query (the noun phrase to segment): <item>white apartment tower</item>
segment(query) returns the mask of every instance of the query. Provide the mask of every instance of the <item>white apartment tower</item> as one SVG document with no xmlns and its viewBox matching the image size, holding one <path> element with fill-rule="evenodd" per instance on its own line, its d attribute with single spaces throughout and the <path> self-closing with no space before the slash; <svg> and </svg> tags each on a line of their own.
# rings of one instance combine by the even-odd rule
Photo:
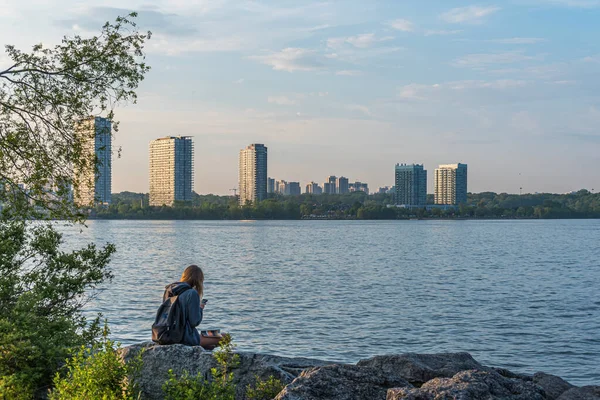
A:
<svg viewBox="0 0 600 400">
<path fill-rule="evenodd" d="M 435 171 L 435 204 L 444 205 L 456 205 L 467 202 L 467 164 L 454 164 L 440 165 Z"/>
<path fill-rule="evenodd" d="M 149 206 L 173 206 L 176 201 L 192 201 L 193 181 L 193 166 L 194 150 L 192 138 L 188 136 L 167 136 L 150 142 L 150 152 L 149 169 L 150 181 Z"/>
<path fill-rule="evenodd" d="M 112 148 L 111 121 L 105 118 L 99 117 L 91 117 L 79 123 L 76 129 L 76 133 L 82 141 L 82 154 L 89 162 L 74 168 L 74 203 L 80 206 L 90 206 L 97 203 L 106 204 L 111 203 L 112 179 L 112 164 L 111 160 L 112 152 Z"/>
<path fill-rule="evenodd" d="M 239 199 L 240 205 L 244 205 L 248 202 L 255 203 L 263 200 L 267 198 L 267 147 L 262 144 L 251 144 L 244 149 L 240 150 L 239 159 Z"/>
</svg>

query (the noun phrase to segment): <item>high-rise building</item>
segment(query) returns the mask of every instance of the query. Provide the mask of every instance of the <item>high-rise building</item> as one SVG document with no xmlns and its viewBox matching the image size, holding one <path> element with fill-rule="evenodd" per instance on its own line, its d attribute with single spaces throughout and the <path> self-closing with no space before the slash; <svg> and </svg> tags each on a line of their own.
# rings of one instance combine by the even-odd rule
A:
<svg viewBox="0 0 600 400">
<path fill-rule="evenodd" d="M 289 195 L 289 185 L 287 181 L 283 180 L 277 180 L 275 183 L 275 188 L 274 192 L 279 194 L 282 195 Z"/>
<path fill-rule="evenodd" d="M 288 189 L 289 195 L 296 196 L 302 195 L 301 194 L 301 190 L 300 183 L 298 182 L 289 182 L 288 187 Z"/>
<path fill-rule="evenodd" d="M 169 136 L 150 141 L 150 150 L 149 171 L 150 181 L 149 206 L 163 206 L 161 205 L 173 206 L 176 201 L 192 201 L 193 181 L 193 164 L 194 150 L 192 138 L 188 136 Z"/>
<path fill-rule="evenodd" d="M 337 192 L 338 194 L 342 194 L 349 193 L 349 182 L 348 178 L 342 176 L 337 179 Z"/>
<path fill-rule="evenodd" d="M 244 149 L 240 150 L 239 161 L 239 199 L 241 206 L 249 202 L 255 203 L 263 200 L 267 198 L 267 147 L 262 144 L 251 144 Z"/>
<path fill-rule="evenodd" d="M 323 189 L 319 186 L 319 184 L 314 182 L 310 182 L 306 187 L 306 192 L 304 193 L 310 194 L 319 195 L 323 193 Z"/>
<path fill-rule="evenodd" d="M 397 164 L 395 167 L 395 200 L 397 205 L 402 205 L 425 206 L 427 201 L 427 171 L 423 169 L 423 165 L 415 164 Z"/>
<path fill-rule="evenodd" d="M 327 178 L 327 182 L 329 185 L 327 186 L 327 190 L 324 191 L 326 192 L 324 193 L 335 194 L 337 193 L 337 177 L 335 176 L 330 176 Z M 325 190 L 325 185 L 324 184 L 324 188 Z"/>
<path fill-rule="evenodd" d="M 456 205 L 467 202 L 467 164 L 456 164 L 440 165 L 435 171 L 435 204 L 446 205 Z"/>
<path fill-rule="evenodd" d="M 355 192 L 362 191 L 366 193 L 367 194 L 369 194 L 369 191 L 368 184 L 366 183 L 359 182 L 349 183 L 349 191 L 351 192 Z"/>
<path fill-rule="evenodd" d="M 275 193 L 275 179 L 272 178 L 268 178 L 267 193 Z"/>
<path fill-rule="evenodd" d="M 77 205 L 82 206 L 91 205 L 95 203 L 100 203 L 107 204 L 111 202 L 112 180 L 112 164 L 111 160 L 112 152 L 112 146 L 111 121 L 105 118 L 99 117 L 92 117 L 83 121 L 76 127 L 76 134 L 82 139 L 82 150 L 83 156 L 90 160 L 96 159 L 96 166 L 91 161 L 74 169 L 74 201 Z"/>
</svg>

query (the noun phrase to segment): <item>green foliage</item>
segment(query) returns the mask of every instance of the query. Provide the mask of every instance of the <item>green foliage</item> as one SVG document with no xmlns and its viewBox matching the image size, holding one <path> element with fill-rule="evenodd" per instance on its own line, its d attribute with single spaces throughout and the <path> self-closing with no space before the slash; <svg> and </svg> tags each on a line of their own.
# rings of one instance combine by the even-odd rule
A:
<svg viewBox="0 0 600 400">
<path fill-rule="evenodd" d="M 106 268 L 115 249 L 111 244 L 99 250 L 92 244 L 73 252 L 61 252 L 62 236 L 49 225 L 39 224 L 27 228 L 24 221 L 0 221 L 0 398 L 30 398 L 37 392 L 46 390 L 58 368 L 77 346 L 93 343 L 101 331 L 97 320 L 89 324 L 80 312 L 87 299 L 84 291 L 94 288 L 103 281 L 112 277 Z"/>
<path fill-rule="evenodd" d="M 340 195 L 313 195 L 289 196 L 271 195 L 269 199 L 256 204 L 251 204 L 240 207 L 235 199 L 230 196 L 200 195 L 194 194 L 194 200 L 190 203 L 181 203 L 171 207 L 149 207 L 147 194 L 136 194 L 127 192 L 113 195 L 114 204 L 107 207 L 98 207 L 92 217 L 102 219 L 197 219 L 201 220 L 278 219 L 299 219 L 304 218 L 327 219 L 376 219 L 447 218 L 600 218 L 600 194 L 593 194 L 585 189 L 575 193 L 562 195 L 552 194 L 525 194 L 521 196 L 503 193 L 499 194 L 488 192 L 468 195 L 468 202 L 454 209 L 413 209 L 395 208 L 392 194 L 365 195 L 362 191 Z M 433 196 L 428 195 L 428 202 L 433 204 Z"/>
<path fill-rule="evenodd" d="M 246 395 L 247 400 L 271 400 L 274 398 L 284 389 L 285 385 L 279 380 L 271 376 L 265 381 L 261 380 L 257 375 L 256 380 L 254 387 L 250 385 L 247 386 Z"/>
<path fill-rule="evenodd" d="M 212 386 L 208 381 L 204 379 L 200 372 L 195 378 L 189 375 L 188 371 L 184 371 L 182 375 L 178 377 L 174 374 L 172 370 L 168 371 L 169 376 L 168 380 L 164 383 L 162 387 L 166 400 L 196 400 L 213 399 L 212 392 Z"/>
<path fill-rule="evenodd" d="M 125 364 L 119 354 L 120 346 L 108 338 L 108 328 L 105 324 L 102 341 L 90 347 L 82 346 L 74 356 L 66 361 L 66 373 L 63 377 L 57 373 L 53 381 L 54 387 L 49 396 L 50 400 L 85 400 L 92 399 L 115 400 L 133 400 L 139 398 L 139 390 L 133 382 L 141 370 L 142 362 L 142 351 L 134 359 Z"/>
<path fill-rule="evenodd" d="M 83 38 L 78 35 L 64 38 L 60 44 L 48 49 L 41 44 L 34 45 L 31 52 L 24 52 L 11 45 L 5 46 L 11 67 L 0 71 L 0 201 L 3 205 L 5 218 L 83 218 L 72 205 L 69 195 L 71 185 L 76 189 L 83 184 L 94 186 L 92 182 L 82 182 L 74 179 L 73 169 L 95 169 L 97 159 L 86 152 L 83 143 L 94 135 L 93 130 L 84 134 L 76 128 L 84 120 L 92 115 L 103 115 L 113 122 L 113 131 L 119 130 L 112 109 L 117 104 L 136 101 L 136 89 L 149 69 L 144 60 L 143 46 L 150 37 L 150 32 L 143 34 L 138 32 L 134 19 L 137 15 L 133 13 L 125 17 L 120 17 L 112 24 L 107 22 L 98 36 Z"/>
<path fill-rule="evenodd" d="M 169 371 L 169 379 L 162 385 L 166 400 L 234 400 L 236 387 L 233 382 L 233 371 L 239 364 L 239 355 L 234 353 L 235 346 L 233 343 L 230 335 L 225 334 L 219 344 L 219 348 L 212 353 L 217 365 L 211 369 L 211 379 L 206 379 L 200 374 L 192 378 L 186 370 L 179 378 L 174 374 L 172 370 Z"/>
</svg>

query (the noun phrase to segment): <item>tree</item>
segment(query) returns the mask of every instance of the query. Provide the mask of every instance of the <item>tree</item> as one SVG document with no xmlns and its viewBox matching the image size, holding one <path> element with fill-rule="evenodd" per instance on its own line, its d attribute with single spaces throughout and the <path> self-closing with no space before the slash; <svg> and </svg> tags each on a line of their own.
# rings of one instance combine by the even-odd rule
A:
<svg viewBox="0 0 600 400">
<path fill-rule="evenodd" d="M 79 36 L 65 37 L 60 44 L 50 49 L 37 44 L 29 54 L 9 45 L 5 49 L 12 62 L 10 67 L 0 72 L 0 204 L 3 209 L 0 215 L 0 399 L 21 399 L 44 395 L 56 371 L 77 346 L 93 344 L 100 333 L 98 319 L 90 323 L 82 316 L 82 308 L 88 299 L 86 292 L 112 277 L 107 267 L 116 248 L 109 244 L 99 249 L 94 244 L 72 252 L 61 252 L 62 236 L 53 229 L 51 222 L 27 223 L 32 218 L 57 218 L 81 222 L 84 216 L 72 203 L 69 197 L 71 187 L 77 188 L 82 183 L 73 178 L 73 171 L 78 168 L 96 168 L 98 159 L 84 151 L 84 143 L 95 133 L 81 134 L 76 126 L 92 115 L 104 114 L 117 130 L 119 124 L 114 120 L 113 107 L 126 102 L 135 102 L 137 88 L 149 68 L 144 61 L 143 45 L 151 33 L 139 34 L 133 19 L 137 15 L 133 13 L 126 17 L 119 17 L 114 24 L 106 23 L 100 35 L 86 39 Z"/>
<path fill-rule="evenodd" d="M 12 61 L 10 67 L 0 72 L 0 187 L 0 202 L 4 204 L 4 214 L 14 218 L 40 217 L 40 211 L 52 218 L 77 217 L 76 211 L 69 200 L 70 188 L 76 189 L 84 183 L 73 178 L 73 170 L 77 168 L 95 168 L 97 160 L 86 155 L 83 145 L 95 132 L 78 133 L 77 126 L 90 116 L 103 114 L 113 123 L 113 130 L 118 131 L 118 122 L 114 120 L 113 107 L 118 104 L 136 101 L 136 89 L 150 68 L 144 62 L 143 46 L 151 33 L 139 34 L 133 19 L 137 15 L 133 13 L 126 17 L 119 17 L 114 24 L 106 22 L 100 35 L 88 39 L 77 36 L 64 38 L 61 44 L 49 49 L 40 44 L 34 46 L 31 53 L 22 52 L 11 45 L 6 45 L 6 53 Z"/>
</svg>

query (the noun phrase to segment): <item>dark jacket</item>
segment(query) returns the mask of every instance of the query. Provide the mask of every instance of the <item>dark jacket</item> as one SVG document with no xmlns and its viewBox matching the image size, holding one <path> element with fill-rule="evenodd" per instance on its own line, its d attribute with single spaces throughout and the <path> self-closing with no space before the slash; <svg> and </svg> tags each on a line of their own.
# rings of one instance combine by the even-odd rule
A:
<svg viewBox="0 0 600 400">
<path fill-rule="evenodd" d="M 197 291 L 193 289 L 185 282 L 176 282 L 167 286 L 163 298 L 163 302 L 169 297 L 173 295 L 179 295 L 179 299 L 186 324 L 185 332 L 181 343 L 185 345 L 194 346 L 200 345 L 200 335 L 196 328 L 201 323 L 203 315 L 203 311 L 200 305 L 200 297 Z"/>
</svg>

